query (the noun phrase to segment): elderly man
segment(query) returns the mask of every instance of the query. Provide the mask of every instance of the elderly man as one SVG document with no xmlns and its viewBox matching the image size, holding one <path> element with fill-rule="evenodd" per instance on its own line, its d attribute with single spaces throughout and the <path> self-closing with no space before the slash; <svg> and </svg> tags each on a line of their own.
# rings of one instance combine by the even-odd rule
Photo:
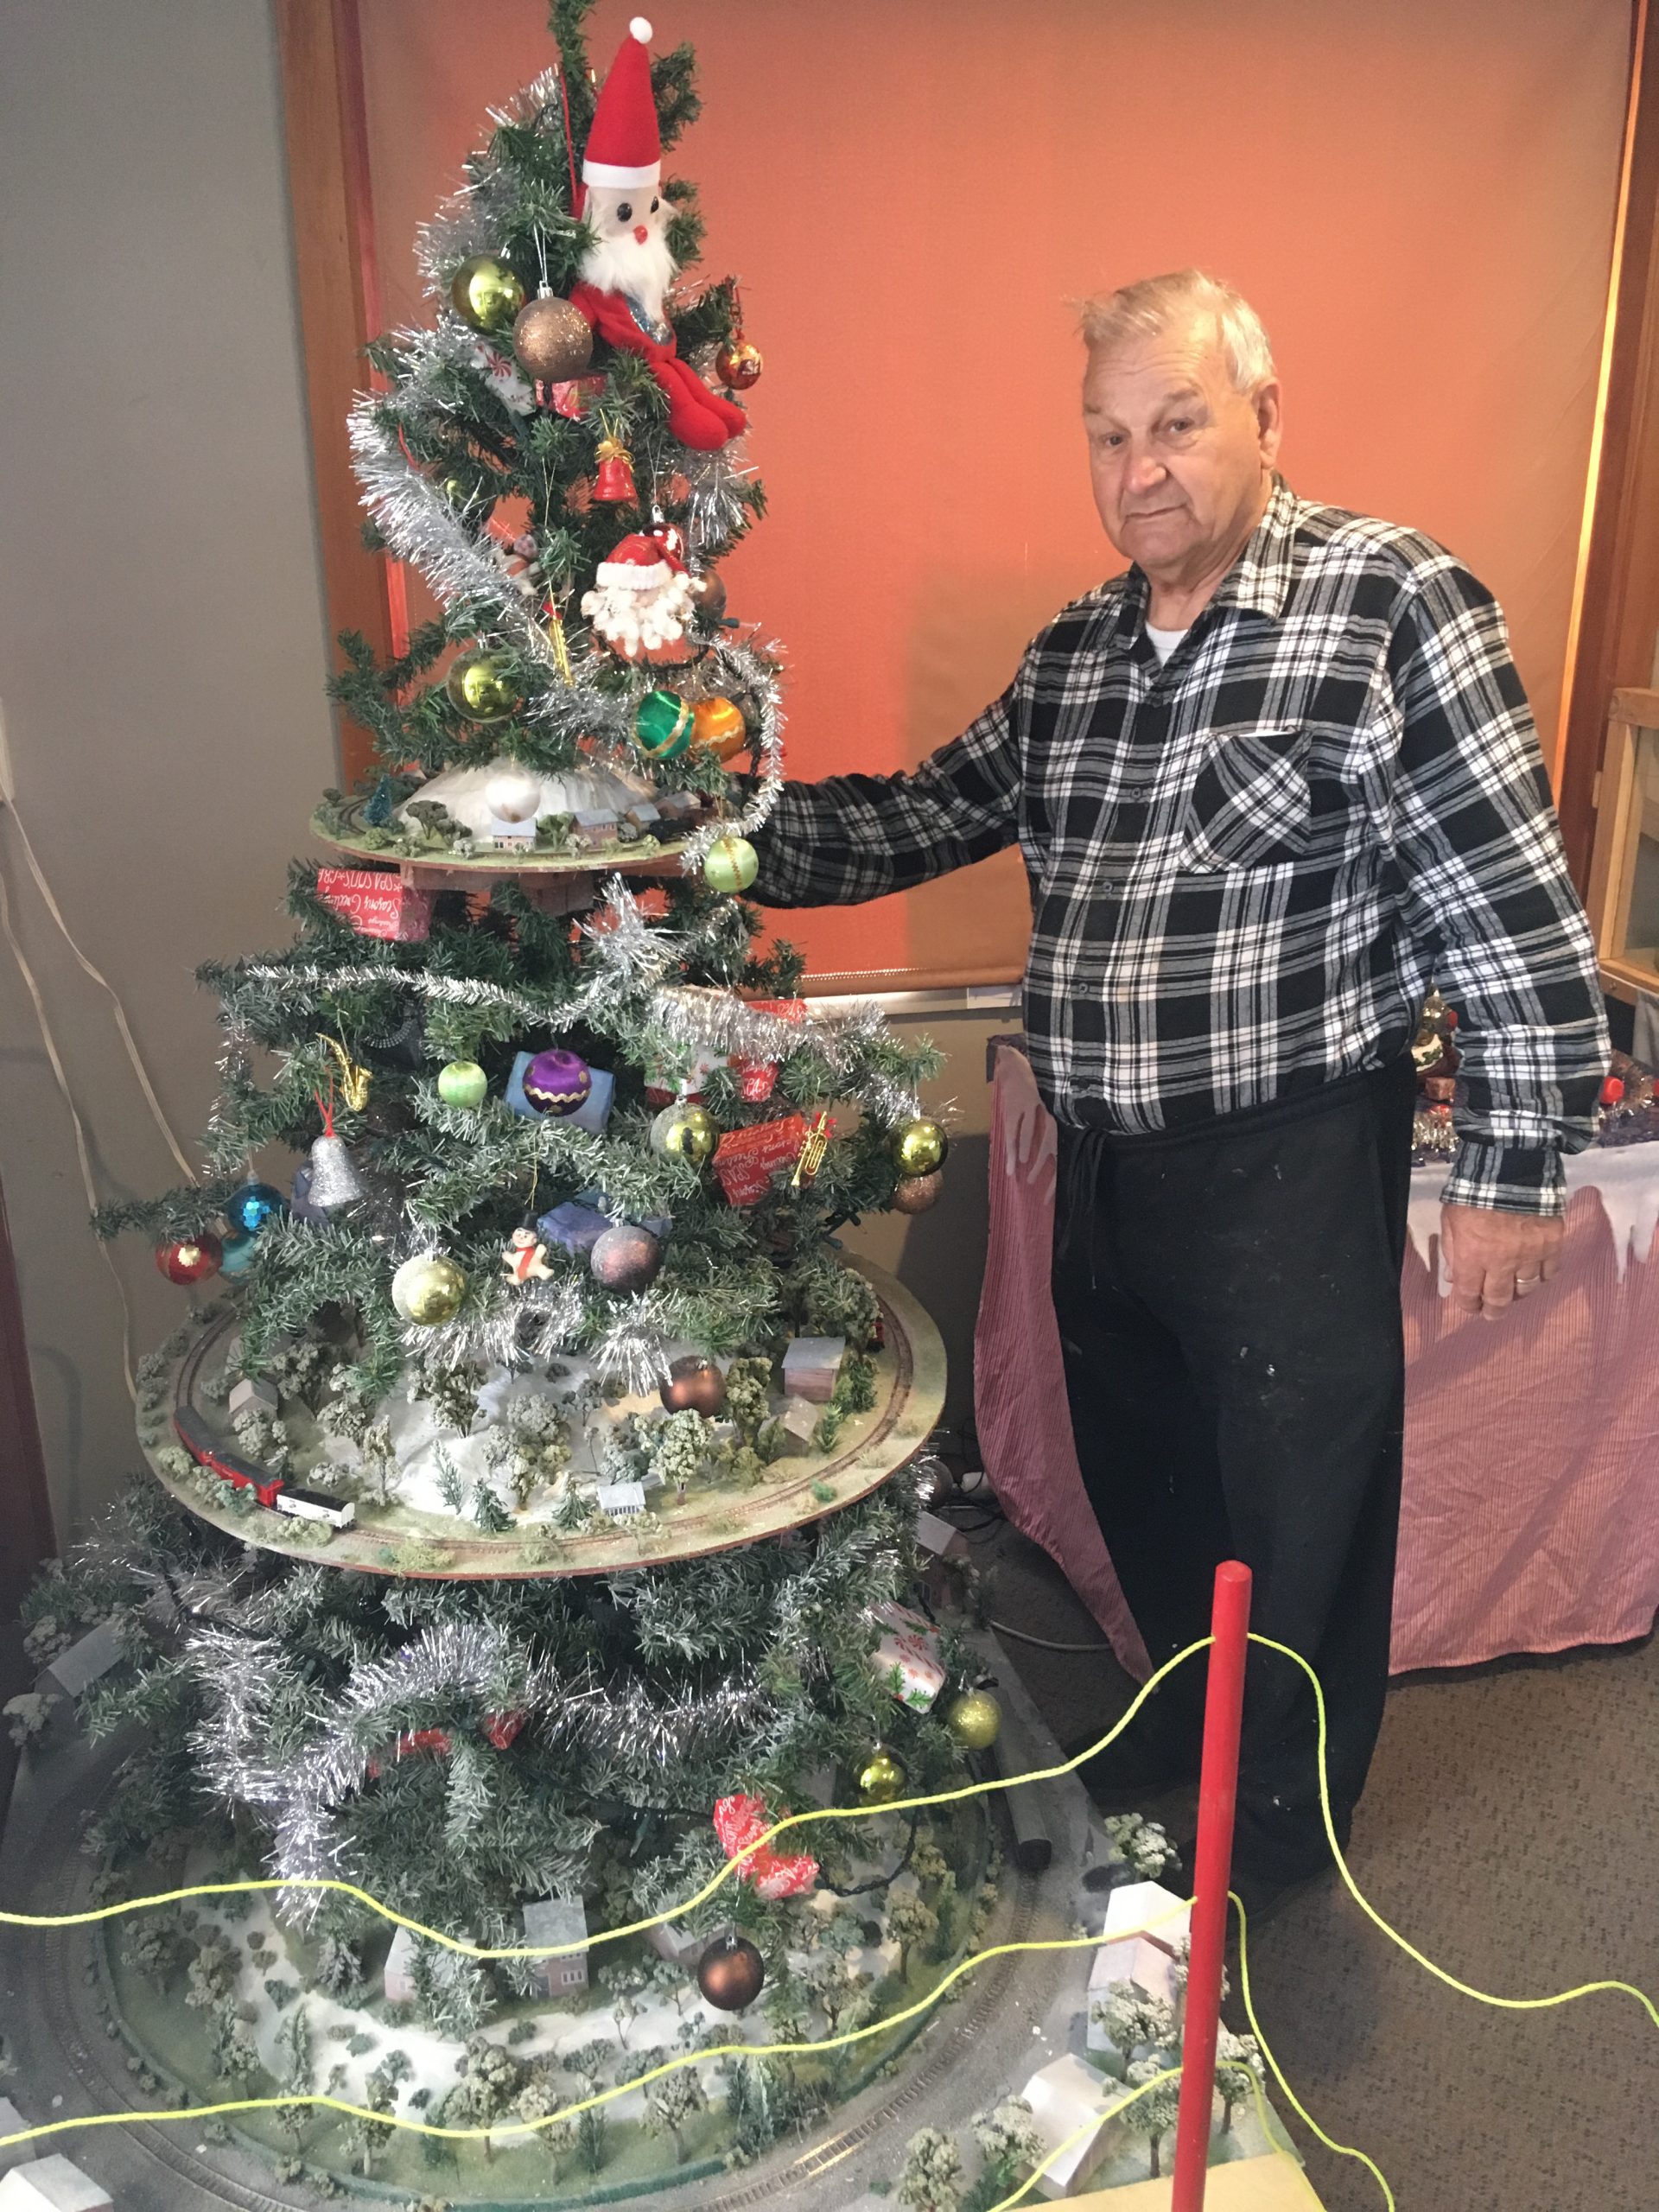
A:
<svg viewBox="0 0 1659 2212">
<path fill-rule="evenodd" d="M 1034 1174 L 1058 1125 L 1054 1291 L 1080 1468 L 1122 1583 L 1155 1663 L 1205 1634 L 1214 1565 L 1236 1554 L 1255 1573 L 1255 1626 L 1313 1662 L 1328 1700 L 1332 1809 L 1344 1838 L 1379 1731 L 1386 1682 L 1402 1454 L 1403 1365 L 1400 1301 L 1414 1081 L 1408 1048 L 1431 982 L 1459 1007 L 1462 1067 L 1441 1227 L 1457 1305 L 1491 1319 L 1548 1281 L 1562 1242 L 1563 1154 L 1589 1141 L 1607 1044 L 1591 938 L 1567 875 L 1529 713 L 1492 595 L 1447 552 L 1414 531 L 1299 499 L 1277 473 L 1281 394 L 1260 320 L 1230 288 L 1192 270 L 1128 286 L 1085 308 L 1083 406 L 1095 499 L 1107 536 L 1133 565 L 1061 612 L 1030 645 L 1007 693 L 913 773 L 788 785 L 765 839 L 757 897 L 776 906 L 855 901 L 905 888 L 1019 842 L 1033 902 L 1023 1001 L 1030 1070 L 1016 1148 Z M 1255 1653 L 1247 1701 L 1236 1866 L 1248 1898 L 1262 1904 L 1325 1864 L 1310 1693 L 1287 1661 Z M 1176 1783 L 1196 1764 L 1198 1668 L 1190 1664 L 1153 1704 L 1162 1722 L 1116 1779 Z"/>
</svg>

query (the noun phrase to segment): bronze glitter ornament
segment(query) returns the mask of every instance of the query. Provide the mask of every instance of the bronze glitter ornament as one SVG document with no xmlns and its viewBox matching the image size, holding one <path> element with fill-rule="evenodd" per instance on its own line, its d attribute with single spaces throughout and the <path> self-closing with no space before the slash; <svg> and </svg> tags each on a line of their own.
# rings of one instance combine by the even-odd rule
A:
<svg viewBox="0 0 1659 2212">
<path fill-rule="evenodd" d="M 901 1177 L 892 1200 L 893 1209 L 907 1215 L 918 1215 L 930 1210 L 938 1201 L 943 1189 L 943 1173 L 937 1169 L 926 1173 Z"/>
<path fill-rule="evenodd" d="M 520 365 L 531 378 L 545 383 L 565 383 L 582 374 L 590 365 L 593 346 L 593 329 L 581 312 L 568 300 L 547 291 L 523 307 L 513 323 L 512 348 Z"/>
<path fill-rule="evenodd" d="M 765 1983 L 765 1964 L 759 1948 L 747 1939 L 731 1935 L 711 1944 L 703 1954 L 696 1970 L 697 1985 L 705 1999 L 718 2009 L 729 2012 L 741 2011 L 758 1998 Z"/>
<path fill-rule="evenodd" d="M 662 1404 L 670 1411 L 693 1410 L 711 1418 L 721 1413 L 726 1401 L 725 1378 L 716 1363 L 701 1355 L 689 1355 L 672 1361 L 668 1377 L 658 1388 Z"/>
<path fill-rule="evenodd" d="M 718 626 L 724 616 L 728 598 L 727 587 L 717 571 L 708 570 L 692 575 L 689 581 L 690 594 L 702 622 L 708 626 Z"/>
</svg>

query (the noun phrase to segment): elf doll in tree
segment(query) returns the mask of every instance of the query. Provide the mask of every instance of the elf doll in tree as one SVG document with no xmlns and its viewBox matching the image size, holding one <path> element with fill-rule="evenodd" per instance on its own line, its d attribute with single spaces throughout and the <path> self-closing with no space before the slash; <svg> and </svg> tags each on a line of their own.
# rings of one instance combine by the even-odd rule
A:
<svg viewBox="0 0 1659 2212">
<path fill-rule="evenodd" d="M 661 145 L 650 76 L 648 20 L 634 17 L 601 89 L 582 163 L 582 213 L 595 236 L 569 299 L 601 339 L 643 358 L 668 400 L 668 429 L 677 441 L 696 451 L 715 451 L 747 429 L 743 410 L 712 391 L 677 354 L 676 337 L 663 312 L 666 293 L 677 270 L 664 238 L 671 210 L 660 194 Z"/>
</svg>

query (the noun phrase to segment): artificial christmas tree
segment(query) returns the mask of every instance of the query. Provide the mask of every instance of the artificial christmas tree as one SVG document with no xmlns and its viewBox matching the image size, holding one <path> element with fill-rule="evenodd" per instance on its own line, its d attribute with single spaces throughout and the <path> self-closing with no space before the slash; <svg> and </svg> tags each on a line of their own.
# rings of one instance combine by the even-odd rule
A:
<svg viewBox="0 0 1659 2212">
<path fill-rule="evenodd" d="M 130 1663 L 87 1694 L 96 1728 L 139 1718 L 145 1733 L 95 1832 L 124 1885 L 146 1854 L 194 1880 L 224 1870 L 348 1880 L 428 1926 L 500 1950 L 556 1924 L 582 1958 L 478 1961 L 391 1929 L 353 1898 L 297 1888 L 117 1938 L 111 2006 L 151 2064 L 201 2096 L 218 2082 L 336 2091 L 380 2112 L 506 2123 L 632 2074 L 765 1995 L 780 2038 L 880 2019 L 936 1979 L 969 1939 L 992 1858 L 982 1806 L 813 1826 L 646 1941 L 607 1935 L 692 1896 L 787 1806 L 881 1803 L 962 1778 L 965 1732 L 937 1717 L 982 1670 L 947 1626 L 931 1637 L 925 1699 L 882 1643 L 918 1583 L 911 1486 L 888 1480 L 926 1438 L 943 1388 L 938 1338 L 899 1287 L 846 1263 L 834 1231 L 938 1171 L 945 1140 L 918 1100 L 934 1055 L 894 1039 L 872 1011 L 815 1015 L 787 948 L 757 950 L 758 917 L 736 901 L 782 772 L 778 654 L 727 615 L 715 562 L 762 512 L 741 409 L 708 378 L 747 389 L 759 370 L 727 284 L 685 287 L 702 222 L 659 156 L 698 111 L 686 48 L 651 62 L 636 19 L 595 104 L 574 0 L 559 0 L 559 63 L 511 104 L 422 243 L 435 320 L 380 342 L 352 435 L 376 543 L 423 569 L 444 609 L 388 668 L 351 638 L 337 695 L 375 739 L 377 766 L 359 792 L 329 794 L 315 825 L 341 861 L 293 868 L 289 949 L 202 970 L 223 1005 L 223 1079 L 200 1183 L 103 1216 L 102 1231 L 143 1230 L 175 1282 L 219 1292 L 143 1370 L 139 1434 L 163 1490 L 142 1491 L 32 1601 L 41 1655 L 96 1620 L 118 1620 Z M 534 2195 L 574 2145 L 592 2173 L 665 2133 L 652 2158 L 746 2159 L 900 2047 L 880 2037 L 821 2063 L 757 2060 L 519 2144 L 507 2194 Z M 291 2170 L 377 2172 L 458 2200 L 486 2186 L 471 2152 L 424 2184 L 415 2138 L 294 2109 L 264 2130 Z"/>
</svg>

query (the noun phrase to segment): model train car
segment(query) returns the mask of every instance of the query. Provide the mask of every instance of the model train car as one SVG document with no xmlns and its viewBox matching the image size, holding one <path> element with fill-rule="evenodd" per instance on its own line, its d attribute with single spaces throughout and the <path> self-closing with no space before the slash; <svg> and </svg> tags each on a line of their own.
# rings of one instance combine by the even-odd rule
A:
<svg viewBox="0 0 1659 2212">
<path fill-rule="evenodd" d="M 211 1435 L 200 1416 L 188 1404 L 175 1407 L 173 1424 L 182 1446 L 198 1464 L 207 1468 L 232 1486 L 251 1491 L 260 1506 L 290 1517 L 321 1522 L 337 1529 L 351 1527 L 356 1519 L 354 1505 L 323 1492 L 294 1485 L 226 1447 Z"/>
</svg>

